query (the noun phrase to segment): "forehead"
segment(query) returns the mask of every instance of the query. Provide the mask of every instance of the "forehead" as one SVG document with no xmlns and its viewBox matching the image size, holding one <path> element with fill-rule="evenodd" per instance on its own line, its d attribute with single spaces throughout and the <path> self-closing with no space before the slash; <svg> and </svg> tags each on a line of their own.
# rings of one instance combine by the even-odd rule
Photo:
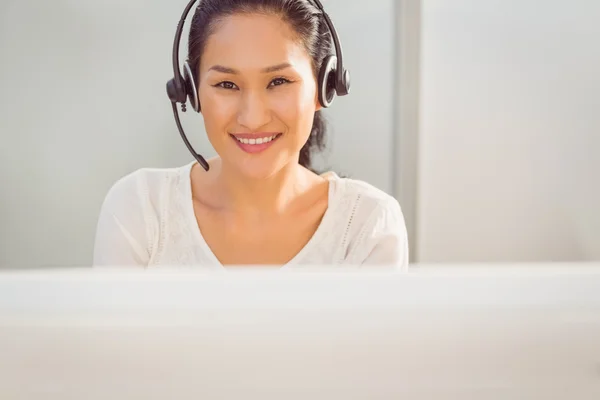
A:
<svg viewBox="0 0 600 400">
<path fill-rule="evenodd" d="M 292 27 L 276 15 L 248 14 L 236 14 L 225 18 L 218 23 L 212 34 L 207 40 L 204 52 L 201 58 L 201 68 L 207 68 L 215 64 L 219 64 L 238 69 L 260 69 L 266 66 L 279 64 L 283 62 L 288 62 L 294 66 L 310 63 L 310 57 Z"/>
</svg>

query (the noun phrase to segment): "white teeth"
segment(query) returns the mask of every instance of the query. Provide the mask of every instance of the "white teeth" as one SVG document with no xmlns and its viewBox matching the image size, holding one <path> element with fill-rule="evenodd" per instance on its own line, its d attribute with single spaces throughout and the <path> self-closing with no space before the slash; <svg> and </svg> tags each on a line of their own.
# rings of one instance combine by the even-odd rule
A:
<svg viewBox="0 0 600 400">
<path fill-rule="evenodd" d="M 260 138 L 253 138 L 249 139 L 245 138 L 240 138 L 236 137 L 236 139 L 240 142 L 244 144 L 249 144 L 253 145 L 254 144 L 262 144 L 267 143 L 271 141 L 277 137 L 277 134 L 270 137 Z"/>
</svg>

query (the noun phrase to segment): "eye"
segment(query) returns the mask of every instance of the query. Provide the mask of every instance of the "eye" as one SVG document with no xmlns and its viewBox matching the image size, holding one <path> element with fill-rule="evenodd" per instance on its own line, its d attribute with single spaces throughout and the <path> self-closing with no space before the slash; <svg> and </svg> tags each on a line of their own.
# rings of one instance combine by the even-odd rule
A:
<svg viewBox="0 0 600 400">
<path fill-rule="evenodd" d="M 271 81 L 269 85 L 269 87 L 278 86 L 288 83 L 291 83 L 291 81 L 285 78 L 283 78 L 279 77 L 281 78 L 276 78 Z"/>
<path fill-rule="evenodd" d="M 232 89 L 237 89 L 237 86 L 233 83 L 229 81 L 223 81 L 213 86 L 218 87 L 225 89 L 234 90 Z"/>
</svg>

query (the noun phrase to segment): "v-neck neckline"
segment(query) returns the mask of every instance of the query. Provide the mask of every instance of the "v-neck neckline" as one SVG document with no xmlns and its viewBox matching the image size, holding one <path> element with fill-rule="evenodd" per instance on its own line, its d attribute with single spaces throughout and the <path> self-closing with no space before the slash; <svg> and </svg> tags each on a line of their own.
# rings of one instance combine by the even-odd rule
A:
<svg viewBox="0 0 600 400">
<path fill-rule="evenodd" d="M 195 215 L 192 191 L 191 173 L 193 166 L 198 163 L 194 161 L 182 167 L 180 179 L 182 183 L 180 192 L 177 194 L 183 197 L 181 204 L 183 204 L 185 209 L 181 211 L 185 214 L 186 223 L 191 224 L 191 231 L 194 233 L 193 242 L 201 248 L 203 252 L 210 260 L 212 265 L 225 269 L 227 267 L 221 263 L 206 241 L 202 233 Z M 334 212 L 335 204 L 335 197 L 338 192 L 337 188 L 338 176 L 335 172 L 330 171 L 320 175 L 329 181 L 328 194 L 328 203 L 327 208 L 316 230 L 308 241 L 296 255 L 286 263 L 281 266 L 281 270 L 295 265 L 308 253 L 315 247 L 323 236 L 327 234 L 328 230 L 327 228 Z"/>
</svg>

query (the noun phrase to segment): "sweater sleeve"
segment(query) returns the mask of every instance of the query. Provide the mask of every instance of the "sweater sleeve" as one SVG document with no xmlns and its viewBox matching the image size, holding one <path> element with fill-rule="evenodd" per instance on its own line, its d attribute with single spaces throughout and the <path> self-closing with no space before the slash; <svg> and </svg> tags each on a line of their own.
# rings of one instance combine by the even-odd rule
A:
<svg viewBox="0 0 600 400">
<path fill-rule="evenodd" d="M 402 270 L 407 270 L 409 263 L 409 253 L 407 233 L 405 222 L 401 208 L 397 200 L 393 198 L 389 198 L 384 201 L 383 200 L 374 208 L 361 233 L 361 243 L 357 246 L 358 252 L 358 262 L 362 265 L 376 265 L 393 267 Z"/>
<path fill-rule="evenodd" d="M 117 181 L 109 190 L 102 204 L 97 224 L 94 247 L 93 266 L 143 266 L 148 265 L 149 259 L 147 229 L 141 199 L 143 189 L 139 171 L 126 176 Z"/>
</svg>

